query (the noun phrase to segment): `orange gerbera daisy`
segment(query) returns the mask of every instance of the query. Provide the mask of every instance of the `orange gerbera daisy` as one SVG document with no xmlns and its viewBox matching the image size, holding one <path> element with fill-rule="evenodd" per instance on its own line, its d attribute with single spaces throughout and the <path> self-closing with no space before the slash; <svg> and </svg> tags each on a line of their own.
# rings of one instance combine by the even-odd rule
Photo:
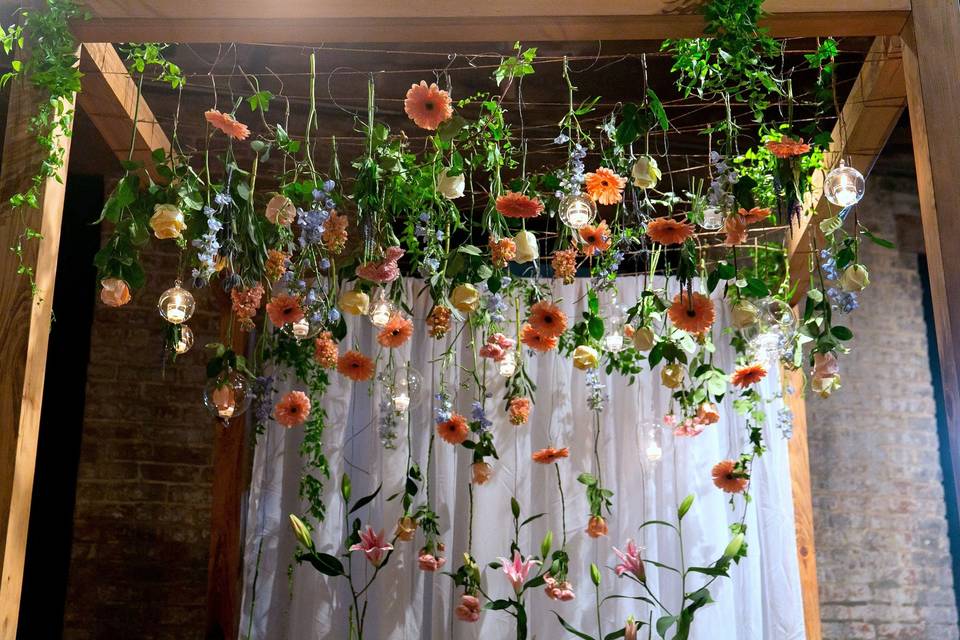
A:
<svg viewBox="0 0 960 640">
<path fill-rule="evenodd" d="M 275 419 L 281 424 L 289 428 L 298 426 L 304 422 L 309 415 L 311 407 L 310 401 L 307 395 L 300 391 L 291 391 L 282 398 L 275 406 L 274 411 Z"/>
<path fill-rule="evenodd" d="M 541 300 L 533 305 L 530 309 L 529 322 L 530 326 L 539 334 L 544 337 L 553 338 L 557 337 L 563 333 L 567 326 L 567 319 L 565 315 L 556 304 L 546 300 Z"/>
<path fill-rule="evenodd" d="M 542 464 L 551 464 L 569 456 L 569 449 L 565 447 L 561 449 L 557 449 L 552 447 L 548 447 L 532 453 L 532 461 Z"/>
<path fill-rule="evenodd" d="M 738 213 L 745 224 L 750 225 L 764 220 L 770 216 L 770 208 L 753 207 L 748 212 L 745 208 L 740 208 Z"/>
<path fill-rule="evenodd" d="M 521 334 L 521 341 L 530 348 L 542 352 L 547 352 L 556 348 L 558 344 L 558 339 L 554 337 L 545 336 L 536 331 L 530 324 L 525 324 L 522 329 Z"/>
<path fill-rule="evenodd" d="M 450 118 L 453 112 L 449 94 L 433 83 L 428 86 L 424 80 L 417 84 L 413 84 L 407 93 L 404 103 L 404 109 L 409 118 L 419 127 L 429 130 L 436 130 L 439 125 Z"/>
<path fill-rule="evenodd" d="M 681 244 L 693 235 L 694 231 L 694 227 L 688 223 L 669 218 L 664 217 L 651 220 L 647 225 L 646 234 L 654 241 L 664 245 L 668 245 Z"/>
<path fill-rule="evenodd" d="M 767 372 L 763 366 L 758 364 L 738 368 L 732 376 L 732 383 L 738 387 L 745 388 L 762 380 L 765 376 Z"/>
<path fill-rule="evenodd" d="M 800 139 L 794 140 L 788 137 L 784 137 L 781 141 L 770 141 L 765 144 L 766 149 L 778 158 L 785 159 L 804 154 L 810 151 L 811 146 Z"/>
<path fill-rule="evenodd" d="M 299 298 L 286 294 L 282 294 L 274 297 L 266 306 L 266 311 L 272 322 L 278 328 L 290 323 L 295 323 L 304 318 L 304 312 L 300 304 Z"/>
<path fill-rule="evenodd" d="M 508 218 L 533 218 L 539 216 L 545 206 L 536 198 L 532 198 L 520 193 L 508 192 L 496 199 L 496 209 L 504 216 Z"/>
<path fill-rule="evenodd" d="M 205 112 L 205 119 L 214 127 L 235 140 L 245 140 L 250 134 L 249 128 L 244 124 L 237 121 L 232 115 L 220 112 L 219 110 L 212 109 Z"/>
<path fill-rule="evenodd" d="M 439 436 L 445 441 L 452 445 L 458 445 L 464 442 L 467 438 L 469 434 L 468 424 L 466 418 L 460 414 L 454 413 L 448 420 L 438 423 L 436 428 Z"/>
<path fill-rule="evenodd" d="M 747 224 L 739 214 L 732 214 L 725 219 L 724 226 L 724 230 L 727 234 L 723 244 L 727 246 L 734 246 L 742 244 L 747 241 Z"/>
<path fill-rule="evenodd" d="M 578 230 L 580 237 L 584 244 L 583 249 L 583 254 L 589 257 L 593 255 L 597 252 L 603 252 L 610 248 L 612 241 L 609 233 L 609 229 L 605 221 L 601 221 L 597 226 L 587 225 Z"/>
<path fill-rule="evenodd" d="M 356 382 L 361 382 L 369 380 L 374 376 L 374 365 L 372 360 L 361 352 L 354 350 L 350 350 L 340 356 L 337 362 L 337 369 L 339 373 Z"/>
<path fill-rule="evenodd" d="M 394 313 L 389 319 L 386 325 L 384 325 L 377 336 L 377 340 L 380 345 L 389 348 L 396 348 L 401 346 L 412 336 L 413 330 L 413 325 L 411 320 L 398 313 Z"/>
<path fill-rule="evenodd" d="M 596 172 L 588 173 L 584 176 L 586 190 L 588 194 L 593 200 L 605 205 L 611 205 L 619 203 L 622 199 L 622 193 L 627 181 L 612 171 L 601 166 Z"/>
<path fill-rule="evenodd" d="M 314 358 L 316 362 L 326 369 L 331 369 L 337 367 L 338 355 L 337 343 L 333 340 L 331 331 L 325 331 L 318 336 L 315 340 L 315 349 Z"/>
<path fill-rule="evenodd" d="M 715 312 L 713 303 L 708 296 L 695 292 L 691 296 L 687 296 L 685 291 L 676 295 L 671 306 L 668 311 L 669 318 L 675 327 L 689 333 L 700 334 L 710 330 L 714 322 Z"/>
<path fill-rule="evenodd" d="M 742 476 L 742 472 L 737 472 L 735 461 L 727 459 L 717 463 L 712 469 L 712 475 L 715 486 L 727 493 L 742 493 L 746 488 L 748 483 L 748 479 Z"/>
</svg>

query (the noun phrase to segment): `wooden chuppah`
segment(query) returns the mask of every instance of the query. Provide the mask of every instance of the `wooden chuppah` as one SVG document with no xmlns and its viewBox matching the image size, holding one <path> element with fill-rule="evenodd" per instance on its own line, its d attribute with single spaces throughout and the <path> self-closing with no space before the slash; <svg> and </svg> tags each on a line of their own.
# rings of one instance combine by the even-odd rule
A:
<svg viewBox="0 0 960 640">
<path fill-rule="evenodd" d="M 960 184 L 952 176 L 960 155 L 952 136 L 927 136 L 930 131 L 954 131 L 960 110 L 960 6 L 949 0 L 812 0 L 766 0 L 767 24 L 774 36 L 878 35 L 843 112 L 842 122 L 835 131 L 833 151 L 864 171 L 870 169 L 909 98 L 927 251 L 931 259 L 931 277 L 955 474 L 960 479 L 960 298 L 947 296 L 960 282 L 960 264 L 947 258 L 956 215 L 960 215 Z M 264 16 L 262 4 L 252 0 L 170 1 L 161 4 L 142 0 L 87 0 L 92 19 L 74 25 L 75 34 L 83 43 L 146 41 L 315 43 L 324 42 L 397 42 L 642 39 L 695 36 L 703 26 L 694 2 L 683 0 L 645 0 L 599 5 L 591 0 L 494 0 L 480 4 L 413 0 L 400 6 L 375 0 L 337 0 L 321 3 L 304 0 L 285 0 Z M 15 276 L 16 260 L 7 251 L 0 256 L 0 302 L 4 311 L 0 344 L 5 370 L 0 383 L 0 548 L 0 640 L 15 639 L 46 349 L 50 300 L 34 306 L 24 279 Z M 116 153 L 125 158 L 132 125 L 136 127 L 136 158 L 143 159 L 154 148 L 169 150 L 169 142 L 141 99 L 137 118 L 135 87 L 110 45 L 86 44 L 81 65 L 87 75 L 79 102 Z M 215 459 L 215 476 L 229 479 L 215 484 L 210 583 L 208 637 L 235 637 L 239 606 L 240 537 L 236 516 L 241 488 L 234 441 L 219 439 Z M 808 639 L 821 638 L 803 398 L 794 393 L 788 400 L 796 415 L 791 449 L 798 545 Z M 23 133 L 35 99 L 24 86 L 13 88 L 0 183 L 8 195 L 29 172 L 32 143 Z M 39 287 L 52 295 L 63 193 L 62 186 L 50 180 L 39 211 L 25 213 L 45 237 L 25 258 L 36 268 Z M 806 220 L 788 244 L 793 263 L 802 266 L 817 226 Z M 0 239 L 9 246 L 20 228 L 8 206 L 0 223 Z M 827 210 L 817 194 L 817 212 Z"/>
</svg>

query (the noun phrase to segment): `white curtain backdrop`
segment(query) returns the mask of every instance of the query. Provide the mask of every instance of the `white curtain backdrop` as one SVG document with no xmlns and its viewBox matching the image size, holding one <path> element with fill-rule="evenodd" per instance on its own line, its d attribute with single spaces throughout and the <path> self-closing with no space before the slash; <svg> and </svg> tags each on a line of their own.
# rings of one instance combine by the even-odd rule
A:
<svg viewBox="0 0 960 640">
<path fill-rule="evenodd" d="M 502 411 L 503 381 L 496 374 L 487 406 L 500 456 L 492 481 L 475 489 L 473 553 L 483 569 L 487 592 L 492 597 L 506 596 L 511 590 L 503 574 L 484 565 L 508 553 L 511 536 L 510 496 L 517 496 L 525 516 L 548 513 L 521 532 L 521 549 L 535 554 L 548 527 L 557 545 L 562 537 L 560 501 L 554 467 L 531 463 L 530 453 L 546 446 L 568 446 L 571 457 L 560 462 L 565 497 L 570 574 L 578 598 L 568 603 L 550 601 L 539 588 L 527 595 L 532 639 L 568 638 L 551 611 L 592 636 L 597 634 L 589 566 L 594 561 L 603 571 L 602 593 L 640 594 L 638 588 L 614 575 L 612 545 L 622 548 L 630 536 L 646 547 L 644 557 L 678 566 L 676 539 L 666 527 L 639 527 L 646 519 L 676 520 L 676 505 L 690 492 L 697 497 L 684 522 L 687 565 L 706 565 L 720 556 L 730 537 L 728 526 L 739 519 L 743 502 L 734 513 L 725 495 L 713 486 L 709 470 L 718 460 L 736 457 L 744 448 L 746 429 L 727 397 L 721 407 L 721 420 L 693 439 L 663 434 L 663 460 L 651 466 L 638 443 L 638 425 L 643 421 L 659 421 L 670 407 L 670 393 L 659 382 L 659 369 L 640 375 L 631 387 L 620 375 L 603 376 L 611 398 L 602 416 L 600 448 L 605 486 L 615 491 L 609 537 L 593 540 L 584 533 L 588 512 L 584 489 L 575 479 L 581 472 L 593 472 L 593 416 L 587 405 L 583 372 L 573 369 L 569 360 L 550 354 L 528 358 L 528 369 L 538 388 L 530 423 L 519 428 L 510 425 Z M 298 495 L 300 429 L 287 430 L 272 423 L 257 443 L 246 527 L 244 598 L 241 637 L 262 640 L 344 639 L 350 597 L 341 580 L 324 577 L 308 565 L 293 565 L 295 541 L 286 516 L 303 511 Z M 716 640 L 796 640 L 805 639 L 786 441 L 776 425 L 780 383 L 774 370 L 759 386 L 769 403 L 764 435 L 768 450 L 753 467 L 752 501 L 747 510 L 749 556 L 710 588 L 717 603 L 698 611 L 690 638 Z M 327 411 L 326 452 L 332 472 L 327 487 L 328 520 L 313 535 L 318 549 L 338 555 L 343 534 L 343 506 L 336 487 L 344 470 L 352 477 L 354 499 L 372 492 L 382 480 L 383 488 L 377 499 L 357 515 L 390 537 L 400 514 L 400 502 L 385 499 L 403 488 L 407 453 L 403 426 L 396 450 L 383 450 L 377 432 L 378 393 L 334 374 L 323 405 Z M 401 543 L 369 593 L 366 640 L 514 638 L 513 618 L 504 612 L 485 611 L 477 625 L 460 622 L 451 614 L 460 597 L 449 576 L 418 571 L 416 560 L 422 534 L 412 543 Z M 434 509 L 438 513 L 448 561 L 443 570 L 454 571 L 467 547 L 470 452 L 437 439 L 431 472 Z M 413 305 L 416 333 L 397 355 L 424 374 L 425 387 L 411 415 L 413 457 L 425 468 L 438 374 L 429 362 L 446 348 L 421 330 L 431 303 L 424 295 Z M 622 626 L 628 613 L 646 621 L 648 612 L 640 602 L 612 599 L 603 608 L 604 635 Z M 648 565 L 648 582 L 674 614 L 681 595 L 676 576 Z M 556 288 L 556 296 L 572 323 L 585 308 L 586 281 Z M 368 355 L 377 352 L 372 327 L 365 319 L 351 318 L 349 335 Z M 618 280 L 619 300 L 630 305 L 643 289 L 639 277 Z M 717 364 L 730 371 L 734 355 L 723 336 L 717 336 Z M 469 416 L 473 391 L 461 391 L 454 407 Z M 355 554 L 354 569 L 360 576 L 371 569 L 361 554 Z M 414 299 L 422 284 L 407 280 L 408 299 Z M 457 371 L 446 371 L 450 390 L 457 389 Z M 725 326 L 727 310 L 718 302 L 718 326 Z M 702 583 L 694 577 L 688 591 Z"/>
</svg>

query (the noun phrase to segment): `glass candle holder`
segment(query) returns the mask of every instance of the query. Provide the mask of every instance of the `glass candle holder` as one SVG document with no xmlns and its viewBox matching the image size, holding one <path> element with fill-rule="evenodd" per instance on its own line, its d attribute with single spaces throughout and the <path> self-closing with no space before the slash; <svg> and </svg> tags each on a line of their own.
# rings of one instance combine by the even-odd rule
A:
<svg viewBox="0 0 960 640">
<path fill-rule="evenodd" d="M 173 287 L 163 292 L 158 302 L 158 308 L 161 315 L 165 320 L 173 324 L 180 324 L 185 322 L 191 318 L 195 309 L 195 302 L 194 298 L 190 292 L 182 288 L 180 281 L 178 279 Z"/>
<path fill-rule="evenodd" d="M 561 221 L 572 229 L 577 230 L 589 224 L 593 219 L 596 213 L 596 205 L 591 198 L 581 193 L 567 195 L 560 201 L 558 210 Z"/>
<path fill-rule="evenodd" d="M 863 175 L 856 169 L 846 165 L 842 159 L 838 167 L 830 171 L 826 177 L 824 184 L 824 193 L 830 203 L 843 208 L 852 206 L 862 199 L 865 189 L 865 181 Z"/>
</svg>

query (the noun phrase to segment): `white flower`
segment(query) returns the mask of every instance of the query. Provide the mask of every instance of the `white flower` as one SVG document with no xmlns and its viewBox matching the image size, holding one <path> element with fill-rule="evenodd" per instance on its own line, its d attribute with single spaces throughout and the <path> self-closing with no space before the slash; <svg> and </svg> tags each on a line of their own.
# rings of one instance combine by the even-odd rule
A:
<svg viewBox="0 0 960 640">
<path fill-rule="evenodd" d="M 854 264 L 845 269 L 839 281 L 840 287 L 846 292 L 859 292 L 866 288 L 869 284 L 869 274 L 866 268 L 862 265 L 858 264 Z"/>
<path fill-rule="evenodd" d="M 516 254 L 514 261 L 519 264 L 536 261 L 539 256 L 538 246 L 534 234 L 528 231 L 521 231 L 513 238 L 516 245 Z"/>
<path fill-rule="evenodd" d="M 451 200 L 459 198 L 464 195 L 465 187 L 465 177 L 462 173 L 456 176 L 448 176 L 445 168 L 439 175 L 437 188 L 438 192 L 446 198 Z"/>
<path fill-rule="evenodd" d="M 657 184 L 662 175 L 661 171 L 658 167 L 656 160 L 649 156 L 641 156 L 633 166 L 632 171 L 633 184 L 638 187 L 644 189 L 654 188 Z"/>
</svg>

